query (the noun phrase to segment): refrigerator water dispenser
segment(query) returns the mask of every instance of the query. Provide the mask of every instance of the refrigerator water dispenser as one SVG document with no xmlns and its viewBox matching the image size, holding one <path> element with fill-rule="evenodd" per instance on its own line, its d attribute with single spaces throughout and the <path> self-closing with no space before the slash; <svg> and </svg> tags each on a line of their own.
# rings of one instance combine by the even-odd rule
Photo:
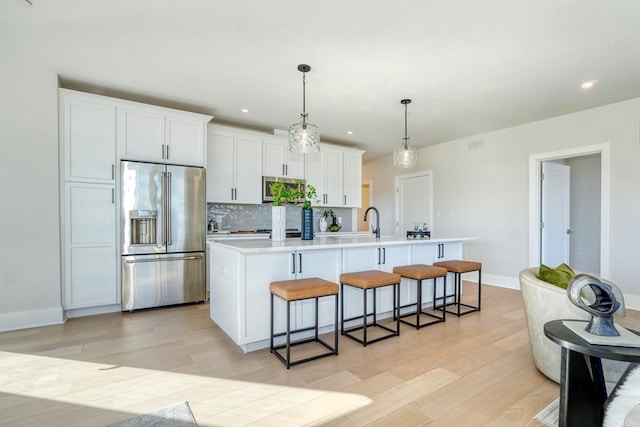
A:
<svg viewBox="0 0 640 427">
<path fill-rule="evenodd" d="M 157 214 L 157 210 L 133 210 L 129 212 L 131 224 L 130 231 L 131 234 L 130 239 L 132 245 L 153 245 L 157 244 L 157 235 L 156 230 Z"/>
</svg>

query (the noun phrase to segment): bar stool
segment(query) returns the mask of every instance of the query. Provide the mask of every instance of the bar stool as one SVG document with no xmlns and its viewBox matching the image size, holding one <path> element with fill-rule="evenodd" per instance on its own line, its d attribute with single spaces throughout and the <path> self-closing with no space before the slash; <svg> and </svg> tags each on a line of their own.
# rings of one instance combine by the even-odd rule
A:
<svg viewBox="0 0 640 427">
<path fill-rule="evenodd" d="M 366 346 L 368 344 L 392 337 L 400 335 L 400 324 L 398 302 L 397 295 L 401 278 L 399 274 L 373 270 L 356 272 L 341 274 L 340 278 L 341 286 L 341 334 L 346 336 Z M 393 318 L 396 322 L 396 329 L 394 330 L 378 323 L 376 309 L 376 292 L 378 289 L 387 286 L 393 286 Z M 344 316 L 344 285 L 361 289 L 363 296 L 363 315 L 345 319 Z M 377 327 L 386 331 L 386 334 L 373 339 L 367 339 L 367 327 Z M 367 291 L 372 289 L 373 295 L 373 313 L 367 313 Z M 345 321 L 362 319 L 362 326 L 355 326 L 345 330 L 344 325 Z M 362 340 L 350 332 L 363 330 Z M 366 322 L 369 316 L 374 317 L 371 323 Z"/>
<path fill-rule="evenodd" d="M 270 321 L 270 352 L 283 362 L 288 370 L 291 366 L 332 355 L 338 355 L 338 284 L 319 278 L 306 278 L 294 280 L 276 281 L 270 283 L 271 300 Z M 318 298 L 334 295 L 335 299 L 334 343 L 333 347 L 318 337 Z M 298 301 L 315 298 L 315 326 L 290 331 L 290 305 L 292 301 Z M 291 359 L 291 347 L 312 342 L 316 342 L 326 347 L 329 351 L 293 361 Z M 275 295 L 286 302 L 286 332 L 274 333 L 274 299 Z M 314 330 L 314 336 L 291 343 L 292 334 L 303 332 Z M 274 346 L 274 337 L 287 336 L 284 344 Z M 286 357 L 282 356 L 278 350 L 286 348 Z"/>
<path fill-rule="evenodd" d="M 401 275 L 401 277 L 417 281 L 416 302 L 399 306 L 399 309 L 415 306 L 415 312 L 400 314 L 400 320 L 401 322 L 419 329 L 422 327 L 437 323 L 444 322 L 446 314 L 446 306 L 445 301 L 447 268 L 433 266 L 422 264 L 413 264 L 415 265 L 398 266 L 394 267 L 393 272 Z M 422 304 L 422 280 L 427 280 L 433 278 L 433 310 L 435 314 L 438 311 L 436 301 L 443 300 L 441 307 L 442 314 L 438 315 L 424 311 Z M 441 297 L 437 297 L 437 279 L 442 277 L 443 289 Z M 421 315 L 425 315 L 434 319 L 426 323 L 420 323 Z M 415 324 L 403 319 L 414 315 L 416 316 Z"/>
<path fill-rule="evenodd" d="M 454 282 L 453 295 L 447 295 L 447 297 L 453 296 L 454 301 L 446 304 L 447 306 L 452 305 L 456 306 L 456 311 L 447 311 L 448 313 L 460 316 L 481 310 L 481 277 L 482 263 L 473 261 L 453 260 L 432 263 L 435 266 L 446 268 L 448 272 L 454 274 Z M 464 273 L 472 272 L 474 271 L 478 271 L 478 297 L 477 306 L 461 303 L 461 274 Z M 461 313 L 461 307 L 469 309 Z"/>
</svg>

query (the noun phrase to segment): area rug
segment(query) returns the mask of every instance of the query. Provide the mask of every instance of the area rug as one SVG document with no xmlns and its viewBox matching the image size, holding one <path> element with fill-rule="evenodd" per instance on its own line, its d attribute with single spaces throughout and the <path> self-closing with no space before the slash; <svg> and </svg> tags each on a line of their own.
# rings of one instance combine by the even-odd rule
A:
<svg viewBox="0 0 640 427">
<path fill-rule="evenodd" d="M 551 427 L 557 427 L 559 420 L 559 398 L 557 398 L 546 407 L 539 412 L 534 418 L 544 424 Z"/>
<path fill-rule="evenodd" d="M 159 409 L 155 411 L 124 420 L 107 426 L 108 427 L 196 427 L 197 424 L 188 404 L 189 403 L 185 401 Z"/>
</svg>

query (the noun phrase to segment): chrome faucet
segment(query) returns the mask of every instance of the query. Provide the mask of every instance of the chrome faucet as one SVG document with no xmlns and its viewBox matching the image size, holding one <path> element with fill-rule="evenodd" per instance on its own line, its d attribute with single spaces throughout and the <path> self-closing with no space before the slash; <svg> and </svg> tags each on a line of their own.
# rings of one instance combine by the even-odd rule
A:
<svg viewBox="0 0 640 427">
<path fill-rule="evenodd" d="M 372 233 L 375 234 L 376 238 L 380 238 L 379 214 L 379 213 L 378 209 L 372 206 L 366 209 L 364 216 L 364 220 L 366 223 L 368 212 L 371 210 L 375 211 L 376 215 L 376 227 L 374 230 L 372 226 Z"/>
</svg>

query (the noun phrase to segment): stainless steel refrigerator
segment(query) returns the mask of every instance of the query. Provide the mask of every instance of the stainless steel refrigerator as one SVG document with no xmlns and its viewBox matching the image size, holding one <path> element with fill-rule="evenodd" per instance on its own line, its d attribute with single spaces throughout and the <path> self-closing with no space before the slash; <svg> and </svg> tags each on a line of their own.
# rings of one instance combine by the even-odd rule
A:
<svg viewBox="0 0 640 427">
<path fill-rule="evenodd" d="M 201 168 L 128 161 L 121 161 L 121 170 L 122 311 L 206 300 L 206 229 L 205 169 Z"/>
</svg>

